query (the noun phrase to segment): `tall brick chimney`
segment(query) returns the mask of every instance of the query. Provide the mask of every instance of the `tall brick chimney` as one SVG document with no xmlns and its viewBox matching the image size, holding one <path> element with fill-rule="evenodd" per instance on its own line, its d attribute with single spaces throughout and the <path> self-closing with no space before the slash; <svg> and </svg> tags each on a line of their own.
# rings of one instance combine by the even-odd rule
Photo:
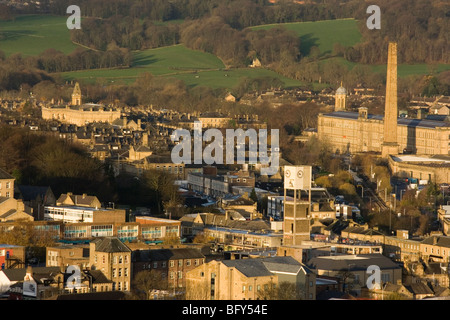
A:
<svg viewBox="0 0 450 320">
<path fill-rule="evenodd" d="M 386 86 L 385 109 L 384 122 L 384 134 L 382 146 L 382 157 L 386 158 L 390 155 L 394 155 L 398 154 L 399 145 L 397 139 L 397 120 L 398 116 L 397 95 L 397 42 L 390 42 L 388 49 L 387 79 Z"/>
</svg>

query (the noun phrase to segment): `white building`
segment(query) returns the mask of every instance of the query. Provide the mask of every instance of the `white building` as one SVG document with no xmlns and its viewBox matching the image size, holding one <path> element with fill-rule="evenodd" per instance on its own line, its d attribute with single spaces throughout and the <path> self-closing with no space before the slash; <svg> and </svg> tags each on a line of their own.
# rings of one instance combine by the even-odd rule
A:
<svg viewBox="0 0 450 320">
<path fill-rule="evenodd" d="M 44 212 L 44 220 L 62 221 L 66 223 L 89 222 L 94 222 L 94 212 L 98 210 L 94 208 L 85 207 L 69 206 L 46 206 Z"/>
</svg>

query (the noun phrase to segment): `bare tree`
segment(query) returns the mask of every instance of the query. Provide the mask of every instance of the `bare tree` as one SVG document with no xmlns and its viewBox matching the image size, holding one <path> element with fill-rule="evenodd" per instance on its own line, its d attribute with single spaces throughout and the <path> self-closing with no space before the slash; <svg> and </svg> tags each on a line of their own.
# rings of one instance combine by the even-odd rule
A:
<svg viewBox="0 0 450 320">
<path fill-rule="evenodd" d="M 137 273 L 133 282 L 134 287 L 137 295 L 143 294 L 148 301 L 150 298 L 150 293 L 153 289 L 160 290 L 165 290 L 168 286 L 167 281 L 164 280 L 161 272 L 153 269 L 149 270 L 144 270 Z"/>
</svg>

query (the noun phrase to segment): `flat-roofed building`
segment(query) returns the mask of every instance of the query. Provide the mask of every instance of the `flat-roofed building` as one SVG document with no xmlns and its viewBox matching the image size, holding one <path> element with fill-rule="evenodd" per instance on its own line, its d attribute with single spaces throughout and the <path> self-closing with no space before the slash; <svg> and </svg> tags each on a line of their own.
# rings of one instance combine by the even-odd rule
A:
<svg viewBox="0 0 450 320">
<path fill-rule="evenodd" d="M 176 220 L 166 219 L 146 216 L 136 217 L 136 222 L 140 224 L 140 235 L 143 241 L 148 241 L 157 243 L 162 242 L 166 238 L 180 238 L 181 234 L 181 221 Z"/>
<path fill-rule="evenodd" d="M 77 223 L 81 222 L 94 223 L 99 223 L 103 222 L 116 223 L 125 222 L 126 216 L 125 210 L 117 209 L 109 209 L 74 206 L 44 206 L 44 220 L 59 221 L 66 223 Z"/>
</svg>

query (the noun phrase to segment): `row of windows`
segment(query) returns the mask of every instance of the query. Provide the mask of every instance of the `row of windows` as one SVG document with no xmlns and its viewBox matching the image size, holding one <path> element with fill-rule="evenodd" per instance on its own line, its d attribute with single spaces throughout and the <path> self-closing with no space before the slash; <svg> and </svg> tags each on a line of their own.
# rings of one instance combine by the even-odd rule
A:
<svg viewBox="0 0 450 320">
<path fill-rule="evenodd" d="M 159 262 L 158 264 L 158 261 L 154 261 L 154 262 L 146 264 L 143 265 L 143 269 L 145 269 L 158 268 L 158 266 L 164 268 L 167 266 L 167 262 L 165 261 Z M 190 266 L 193 264 L 192 263 L 191 259 L 188 259 L 184 260 L 180 259 L 177 264 L 178 264 L 179 267 L 183 266 L 183 262 L 186 266 Z M 169 266 L 172 267 L 176 266 L 175 265 L 175 260 L 170 260 L 169 262 Z M 200 260 L 198 259 L 194 259 L 194 266 L 198 266 L 200 262 Z"/>
<path fill-rule="evenodd" d="M 113 278 L 125 276 L 126 278 L 129 275 L 128 268 L 113 268 L 112 272 L 112 276 Z"/>
<path fill-rule="evenodd" d="M 115 264 L 120 263 L 118 264 L 124 263 L 128 263 L 128 255 L 123 255 L 125 256 L 119 255 L 121 256 L 114 256 L 113 259 L 113 263 Z"/>
<path fill-rule="evenodd" d="M 121 282 L 113 283 L 113 290 L 117 290 L 120 291 L 122 290 L 127 291 L 128 289 L 128 281 L 123 281 L 125 282 Z"/>
<path fill-rule="evenodd" d="M 117 264 L 128 263 L 129 259 L 128 260 L 128 255 L 123 255 L 125 256 L 119 255 L 121 256 L 114 256 L 113 259 L 113 264 Z M 106 262 L 106 255 L 102 255 L 102 263 L 105 264 Z M 98 254 L 94 255 L 94 262 L 97 263 L 98 261 L 98 257 L 97 255 Z"/>
<path fill-rule="evenodd" d="M 440 252 L 440 249 L 438 248 L 437 247 L 435 251 L 433 247 L 430 248 L 430 253 L 433 254 L 438 254 L 439 256 Z M 425 247 L 424 249 L 425 253 L 428 253 L 428 247 Z M 444 250 L 442 250 L 442 255 L 444 256 L 446 255 L 446 251 Z"/>
</svg>

